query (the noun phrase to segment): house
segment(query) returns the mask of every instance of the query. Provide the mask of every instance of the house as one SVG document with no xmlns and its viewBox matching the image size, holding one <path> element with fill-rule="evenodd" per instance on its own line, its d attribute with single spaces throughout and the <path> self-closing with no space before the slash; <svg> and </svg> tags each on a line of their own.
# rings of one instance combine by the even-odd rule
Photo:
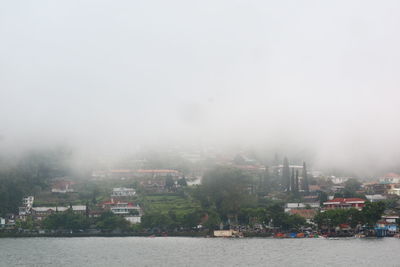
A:
<svg viewBox="0 0 400 267">
<path fill-rule="evenodd" d="M 86 205 L 73 205 L 70 207 L 62 207 L 64 206 L 57 207 L 59 206 L 53 207 L 32 207 L 31 212 L 32 217 L 36 220 L 42 220 L 46 217 L 54 213 L 59 212 L 64 212 L 70 209 L 75 213 L 84 215 L 86 213 L 87 209 Z"/>
<path fill-rule="evenodd" d="M 75 183 L 71 181 L 67 181 L 61 180 L 53 184 L 51 191 L 53 193 L 60 193 L 62 194 L 74 192 L 74 190 L 72 187 L 72 185 Z"/>
<path fill-rule="evenodd" d="M 389 173 L 379 178 L 379 182 L 382 184 L 389 184 L 400 183 L 400 175 L 395 173 Z"/>
<path fill-rule="evenodd" d="M 319 202 L 319 196 L 317 195 L 308 195 L 303 197 L 303 202 L 306 203 L 315 203 Z"/>
<path fill-rule="evenodd" d="M 113 188 L 113 190 L 111 196 L 112 197 L 131 197 L 135 195 L 136 193 L 135 189 L 131 188 L 127 188 L 123 187 L 121 188 Z"/>
<path fill-rule="evenodd" d="M 113 203 L 110 207 L 110 211 L 114 213 L 114 214 L 121 215 L 140 214 L 140 209 L 139 205 L 134 205 L 133 203 L 129 202 L 115 202 L 117 203 Z"/>
<path fill-rule="evenodd" d="M 386 197 L 380 194 L 375 194 L 373 195 L 365 195 L 366 198 L 371 202 L 377 202 L 382 201 L 387 199 Z"/>
<path fill-rule="evenodd" d="M 384 220 L 381 220 L 377 222 L 374 228 L 377 237 L 393 236 L 393 235 L 397 233 L 398 228 L 396 223 L 391 223 Z"/>
<path fill-rule="evenodd" d="M 139 216 L 125 216 L 124 218 L 132 224 L 142 223 L 141 222 L 141 216 L 137 215 Z"/>
<path fill-rule="evenodd" d="M 317 202 L 313 202 L 315 203 L 286 203 L 285 208 L 285 212 L 289 212 L 290 210 L 297 209 L 318 209 L 320 206 L 321 205 Z"/>
<path fill-rule="evenodd" d="M 371 182 L 369 183 L 365 183 L 363 186 L 364 190 L 369 194 L 382 194 L 380 195 L 386 194 L 386 190 L 387 186 L 386 184 L 383 184 L 375 182 Z"/>
<path fill-rule="evenodd" d="M 103 209 L 108 210 L 117 215 L 125 216 L 124 217 L 125 219 L 132 223 L 136 223 L 140 222 L 140 218 L 136 218 L 136 217 L 140 217 L 142 214 L 142 210 L 139 205 L 135 204 L 131 202 L 115 201 L 113 199 L 110 201 L 104 202 L 100 205 Z"/>
<path fill-rule="evenodd" d="M 400 216 L 398 215 L 383 215 L 382 218 L 382 220 L 388 223 L 397 223 L 399 220 Z"/>
<path fill-rule="evenodd" d="M 149 179 L 145 181 L 141 181 L 140 184 L 144 189 L 145 190 L 149 192 L 163 192 L 165 189 L 165 178 L 160 179 L 154 178 L 153 179 Z"/>
<path fill-rule="evenodd" d="M 142 211 L 139 205 L 135 204 L 131 202 L 126 202 L 116 201 L 116 202 L 112 199 L 112 200 L 107 202 L 103 202 L 101 205 L 103 209 L 109 210 L 113 213 L 117 215 L 123 216 L 126 220 L 133 224 L 142 222 L 141 221 Z"/>
<path fill-rule="evenodd" d="M 400 184 L 390 184 L 388 185 L 387 186 L 387 194 L 391 195 L 395 195 L 400 196 Z"/>
<path fill-rule="evenodd" d="M 320 186 L 318 185 L 309 185 L 309 192 L 317 192 L 322 190 Z"/>
<path fill-rule="evenodd" d="M 30 214 L 32 206 L 33 206 L 34 201 L 34 197 L 33 196 L 29 196 L 22 199 L 22 207 L 19 207 L 19 212 L 18 214 L 20 219 L 24 220 L 28 214 Z"/>
<path fill-rule="evenodd" d="M 335 198 L 333 199 L 323 203 L 323 208 L 326 209 L 336 209 L 351 208 L 355 208 L 361 210 L 365 205 L 365 200 L 360 198 Z"/>
<path fill-rule="evenodd" d="M 141 169 L 134 172 L 135 176 L 144 177 L 165 177 L 170 176 L 175 177 L 179 177 L 180 175 L 179 171 L 175 170 L 165 169 Z"/>
<path fill-rule="evenodd" d="M 297 215 L 304 218 L 308 223 L 312 223 L 312 219 L 314 218 L 317 213 L 318 212 L 314 209 L 293 209 L 289 211 L 289 214 L 293 215 Z"/>
<path fill-rule="evenodd" d="M 344 184 L 348 179 L 349 181 L 350 177 L 339 177 L 331 176 L 330 179 L 331 180 L 333 184 L 337 185 Z"/>
</svg>

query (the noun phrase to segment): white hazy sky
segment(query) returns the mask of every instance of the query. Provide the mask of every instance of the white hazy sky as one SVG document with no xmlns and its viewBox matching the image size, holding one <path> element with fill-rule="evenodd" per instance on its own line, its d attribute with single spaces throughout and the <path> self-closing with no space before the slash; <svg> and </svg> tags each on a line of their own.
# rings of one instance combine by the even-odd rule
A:
<svg viewBox="0 0 400 267">
<path fill-rule="evenodd" d="M 317 163 L 383 164 L 400 162 L 400 102 L 400 1 L 339 1 L 217 1 L 117 1 L 86 0 L 50 1 L 0 1 L 0 144 L 4 147 L 23 147 L 40 144 L 66 142 L 82 147 L 115 148 L 130 148 L 142 144 L 165 142 L 255 144 L 278 146 L 285 144 L 301 149 L 305 148 L 315 151 Z"/>
</svg>

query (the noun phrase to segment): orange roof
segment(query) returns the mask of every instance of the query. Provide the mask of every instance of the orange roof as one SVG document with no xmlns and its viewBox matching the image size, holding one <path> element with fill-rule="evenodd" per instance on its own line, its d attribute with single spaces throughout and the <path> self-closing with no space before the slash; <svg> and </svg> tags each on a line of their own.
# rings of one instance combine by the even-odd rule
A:
<svg viewBox="0 0 400 267">
<path fill-rule="evenodd" d="M 110 172 L 115 173 L 128 173 L 132 171 L 128 169 L 113 169 L 115 170 L 111 170 Z"/>
<path fill-rule="evenodd" d="M 365 200 L 360 198 L 334 198 L 334 199 L 326 201 L 325 203 L 334 202 L 346 203 L 349 202 L 361 201 L 365 202 Z"/>
</svg>

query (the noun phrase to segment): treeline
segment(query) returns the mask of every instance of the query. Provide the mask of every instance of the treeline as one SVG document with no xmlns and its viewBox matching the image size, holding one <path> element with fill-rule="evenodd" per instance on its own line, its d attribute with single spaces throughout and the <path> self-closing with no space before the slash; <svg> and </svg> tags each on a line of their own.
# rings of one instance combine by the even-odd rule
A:
<svg viewBox="0 0 400 267">
<path fill-rule="evenodd" d="M 319 213 L 315 216 L 314 221 L 319 227 L 335 227 L 341 224 L 348 224 L 353 228 L 359 225 L 373 226 L 381 217 L 385 210 L 386 206 L 384 202 L 377 202 L 373 203 L 367 202 L 365 207 L 360 211 L 354 208 L 350 209 L 334 209 L 325 211 Z"/>
<path fill-rule="evenodd" d="M 238 169 L 222 167 L 218 167 L 206 173 L 201 184 L 194 188 L 186 188 L 186 195 L 194 201 L 198 202 L 200 207 L 185 214 L 177 214 L 173 211 L 165 212 L 146 212 L 142 219 L 142 227 L 146 229 L 151 229 L 170 230 L 195 228 L 199 225 L 211 230 L 219 228 L 222 222 L 222 226 L 239 225 L 251 225 L 260 224 L 266 226 L 279 227 L 285 230 L 293 229 L 307 225 L 305 219 L 296 215 L 290 215 L 284 212 L 284 203 L 268 200 L 259 196 L 256 185 L 263 185 L 257 180 L 261 177 L 254 177 L 250 176 Z"/>
</svg>

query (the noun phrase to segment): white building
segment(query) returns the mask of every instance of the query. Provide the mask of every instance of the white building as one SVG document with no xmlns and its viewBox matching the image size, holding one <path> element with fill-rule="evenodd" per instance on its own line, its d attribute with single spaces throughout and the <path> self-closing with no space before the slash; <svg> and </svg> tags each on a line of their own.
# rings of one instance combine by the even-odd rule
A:
<svg viewBox="0 0 400 267">
<path fill-rule="evenodd" d="M 346 181 L 350 179 L 350 177 L 339 177 L 331 176 L 330 178 L 333 184 L 337 185 L 345 183 Z"/>
<path fill-rule="evenodd" d="M 400 196 L 400 184 L 390 184 L 388 189 L 387 190 L 387 194 Z"/>
<path fill-rule="evenodd" d="M 135 205 L 131 203 L 125 202 L 118 202 L 110 206 L 110 211 L 118 215 L 129 215 L 135 213 L 138 215 L 140 214 L 140 209 L 139 205 Z"/>
<path fill-rule="evenodd" d="M 314 209 L 320 208 L 320 204 L 317 202 L 315 202 L 310 203 L 287 203 L 285 206 L 285 212 L 288 212 L 293 209 L 305 209 L 309 208 Z"/>
<path fill-rule="evenodd" d="M 367 199 L 371 202 L 377 202 L 382 201 L 388 199 L 384 196 L 379 194 L 374 194 L 376 195 L 365 195 Z"/>
<path fill-rule="evenodd" d="M 125 216 L 124 219 L 125 219 L 131 223 L 132 224 L 142 223 L 141 222 L 141 216 Z"/>
<path fill-rule="evenodd" d="M 22 218 L 30 213 L 32 207 L 34 202 L 34 198 L 33 196 L 29 196 L 22 199 L 22 207 L 19 207 L 19 216 L 22 216 Z"/>
<path fill-rule="evenodd" d="M 383 184 L 389 184 L 400 183 L 400 175 L 399 175 L 395 173 L 389 173 L 379 178 L 379 182 Z"/>
<path fill-rule="evenodd" d="M 135 195 L 136 194 L 135 189 L 131 188 L 127 188 L 123 187 L 121 188 L 113 188 L 113 190 L 111 196 L 112 197 L 131 197 Z"/>
</svg>

